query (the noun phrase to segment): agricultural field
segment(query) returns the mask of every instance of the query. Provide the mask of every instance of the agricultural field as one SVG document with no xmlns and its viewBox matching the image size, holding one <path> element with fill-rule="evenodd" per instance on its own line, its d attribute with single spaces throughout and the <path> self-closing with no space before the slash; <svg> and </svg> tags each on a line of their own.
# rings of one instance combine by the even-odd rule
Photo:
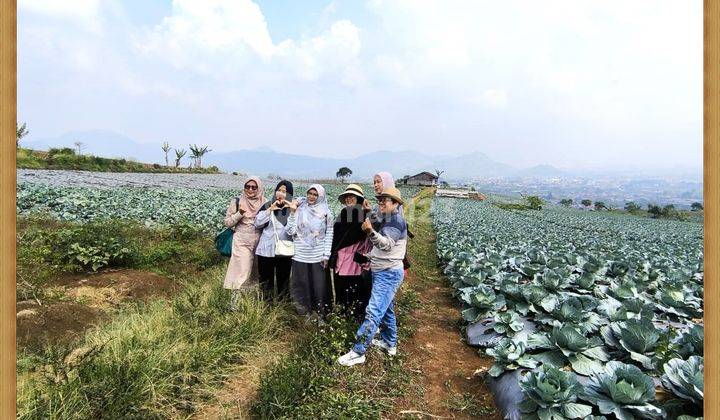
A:
<svg viewBox="0 0 720 420">
<path fill-rule="evenodd" d="M 181 224 L 192 226 L 206 233 L 217 233 L 223 228 L 222 220 L 228 204 L 240 191 L 242 178 L 234 175 L 186 174 L 139 174 L 133 173 L 111 174 L 92 172 L 58 171 L 34 171 L 18 170 L 17 211 L 19 215 L 45 215 L 58 220 L 83 223 L 100 220 L 125 220 L 138 222 L 148 227 L 161 227 Z M 342 206 L 336 198 L 346 187 L 340 184 L 325 185 L 330 207 L 336 215 Z M 275 181 L 267 181 L 264 186 L 265 196 L 271 197 Z M 416 187 L 401 187 L 404 195 L 411 197 L 420 189 Z M 308 184 L 296 184 L 296 195 L 302 195 Z M 372 185 L 363 185 L 366 196 L 372 196 Z"/>
<path fill-rule="evenodd" d="M 17 171 L 17 331 L 18 417 L 25 419 L 56 418 L 175 418 L 196 415 L 206 418 L 223 417 L 225 411 L 242 418 L 267 412 L 291 413 L 295 404 L 303 404 L 305 412 L 332 416 L 358 412 L 370 419 L 391 408 L 389 388 L 399 389 L 402 361 L 394 364 L 390 375 L 382 362 L 335 385 L 338 376 L 334 358 L 353 338 L 355 323 L 339 317 L 329 319 L 332 334 L 299 321 L 288 301 L 272 305 L 259 298 L 251 284 L 244 292 L 238 312 L 228 312 L 229 294 L 221 287 L 228 261 L 214 249 L 213 238 L 221 229 L 227 203 L 239 193 L 241 178 L 233 175 L 175 174 L 112 174 L 69 171 Z M 336 214 L 341 206 L 336 197 L 346 186 L 326 183 L 330 206 Z M 321 381 L 324 390 L 311 402 L 305 394 L 305 381 Z M 412 293 L 397 303 L 402 308 L 412 307 Z M 297 401 L 286 408 L 277 406 L 279 397 Z M 240 412 L 234 399 L 223 398 L 228 392 L 244 401 Z M 265 182 L 265 195 L 269 197 L 276 182 Z M 404 188 L 402 192 L 410 198 L 419 188 Z M 244 385 L 241 391 L 232 391 L 233 379 Z M 365 392 L 365 381 L 372 381 L 376 388 Z M 265 399 L 256 400 L 254 394 L 259 386 Z M 258 374 L 264 367 L 270 371 L 261 381 Z M 297 388 L 288 388 L 288 377 L 297 382 Z M 407 325 L 400 332 L 406 337 L 412 331 Z M 301 195 L 307 183 L 294 186 Z M 363 185 L 367 194 L 372 195 L 371 185 Z"/>
<path fill-rule="evenodd" d="M 490 203 L 435 197 L 432 213 L 437 234 L 437 254 L 462 306 L 467 342 L 495 360 L 487 372 L 490 385 L 502 402 L 498 408 L 511 418 L 569 419 L 582 418 L 685 418 L 702 417 L 703 387 L 703 225 L 698 223 L 642 218 L 618 214 L 576 211 L 554 207 L 542 210 L 503 210 Z"/>
</svg>

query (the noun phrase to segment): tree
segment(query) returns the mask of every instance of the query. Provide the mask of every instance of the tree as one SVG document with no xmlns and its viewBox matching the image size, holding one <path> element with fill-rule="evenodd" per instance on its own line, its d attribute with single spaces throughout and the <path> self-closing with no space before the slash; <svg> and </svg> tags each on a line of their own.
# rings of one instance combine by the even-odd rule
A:
<svg viewBox="0 0 720 420">
<path fill-rule="evenodd" d="M 638 204 L 633 201 L 631 201 L 626 203 L 624 208 L 627 212 L 632 213 L 633 213 L 637 212 L 641 210 L 641 208 Z"/>
<path fill-rule="evenodd" d="M 535 210 L 541 210 L 544 203 L 542 199 L 537 196 L 526 196 L 525 199 L 529 208 Z"/>
<path fill-rule="evenodd" d="M 566 207 L 570 207 L 573 203 L 573 200 L 571 199 L 561 199 L 559 203 L 560 204 Z"/>
<path fill-rule="evenodd" d="M 341 167 L 336 173 L 336 178 L 337 178 L 341 179 L 344 184 L 345 180 L 345 179 L 353 173 L 351 169 L 347 167 Z"/>
<path fill-rule="evenodd" d="M 596 201 L 594 204 L 596 210 L 600 211 L 601 210 L 607 210 L 607 208 L 604 202 L 600 201 Z"/>
<path fill-rule="evenodd" d="M 654 204 L 648 204 L 647 209 L 648 213 L 652 215 L 653 218 L 658 218 L 660 217 L 662 213 L 662 209 L 658 205 Z"/>
<path fill-rule="evenodd" d="M 82 154 L 82 150 L 84 149 L 84 143 L 78 140 L 79 141 L 75 141 L 74 144 L 76 146 L 77 150 L 77 154 L 80 155 Z"/>
<path fill-rule="evenodd" d="M 699 202 L 693 202 L 691 205 L 691 211 L 699 211 L 704 209 L 703 204 Z"/>
<path fill-rule="evenodd" d="M 669 204 L 665 206 L 664 206 L 661 211 L 661 215 L 668 218 L 676 216 L 677 213 L 674 206 L 675 205 Z"/>
<path fill-rule="evenodd" d="M 180 160 L 186 155 L 187 151 L 184 149 L 175 149 L 176 158 L 175 161 L 175 168 L 178 168 L 180 164 Z"/>
<path fill-rule="evenodd" d="M 437 178 L 437 179 L 438 184 L 440 180 L 440 176 L 446 171 L 443 170 L 435 169 L 435 171 Z"/>
<path fill-rule="evenodd" d="M 212 150 L 207 146 L 200 147 L 196 145 L 190 145 L 191 158 L 195 161 L 195 168 L 202 168 L 202 157 L 207 153 Z"/>
<path fill-rule="evenodd" d="M 163 143 L 161 147 L 165 154 L 166 167 L 167 166 L 169 166 L 168 154 L 171 149 L 171 148 L 168 142 L 167 141 Z"/>
<path fill-rule="evenodd" d="M 19 141 L 23 138 L 29 134 L 29 130 L 27 128 L 27 123 L 23 122 L 22 126 L 16 123 L 16 145 L 19 145 Z"/>
<path fill-rule="evenodd" d="M 588 199 L 583 199 L 581 202 L 582 205 L 586 207 L 590 207 L 592 204 L 592 200 Z"/>
</svg>

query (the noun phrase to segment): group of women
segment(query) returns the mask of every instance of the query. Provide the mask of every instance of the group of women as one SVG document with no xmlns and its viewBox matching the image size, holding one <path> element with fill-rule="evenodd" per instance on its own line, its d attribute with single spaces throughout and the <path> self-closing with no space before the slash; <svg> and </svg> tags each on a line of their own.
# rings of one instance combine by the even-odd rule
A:
<svg viewBox="0 0 720 420">
<path fill-rule="evenodd" d="M 347 314 L 359 320 L 364 318 L 372 289 L 372 277 L 369 258 L 373 245 L 368 230 L 362 227 L 367 218 L 377 230 L 381 229 L 383 218 L 378 207 L 372 208 L 361 186 L 351 183 L 337 199 L 344 205 L 338 216 L 334 217 L 329 207 L 325 189 L 319 184 L 309 185 L 303 197 L 295 197 L 292 183 L 284 179 L 278 183 L 270 200 L 263 196 L 262 181 L 257 177 L 250 177 L 245 180 L 242 194 L 229 203 L 224 221 L 226 226 L 234 229 L 231 255 L 224 283 L 225 288 L 231 290 L 230 310 L 237 310 L 239 292 L 250 278 L 256 256 L 260 287 L 265 297 L 290 298 L 298 313 L 321 324 L 333 305 L 332 291 L 334 282 L 335 301 Z M 373 187 L 376 197 L 388 189 L 396 190 L 392 176 L 385 171 L 374 175 Z"/>
</svg>

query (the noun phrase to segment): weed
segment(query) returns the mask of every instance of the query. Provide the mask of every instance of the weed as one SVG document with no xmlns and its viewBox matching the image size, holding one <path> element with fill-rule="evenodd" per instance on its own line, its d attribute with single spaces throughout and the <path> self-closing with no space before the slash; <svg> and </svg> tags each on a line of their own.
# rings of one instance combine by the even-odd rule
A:
<svg viewBox="0 0 720 420">
<path fill-rule="evenodd" d="M 246 295 L 240 300 L 240 311 L 229 313 L 223 303 L 219 269 L 214 271 L 190 286 L 169 305 L 161 300 L 135 304 L 122 310 L 112 322 L 89 334 L 76 346 L 99 349 L 73 365 L 68 362 L 73 347 L 51 346 L 47 348 L 41 363 L 23 358 L 21 363 L 23 371 L 31 370 L 30 365 L 47 367 L 36 369 L 18 391 L 18 418 L 162 418 L 182 416 L 193 412 L 198 401 L 209 398 L 224 381 L 223 369 L 242 360 L 245 353 L 263 341 L 276 338 L 286 327 L 280 310 L 268 306 L 254 297 Z"/>
</svg>

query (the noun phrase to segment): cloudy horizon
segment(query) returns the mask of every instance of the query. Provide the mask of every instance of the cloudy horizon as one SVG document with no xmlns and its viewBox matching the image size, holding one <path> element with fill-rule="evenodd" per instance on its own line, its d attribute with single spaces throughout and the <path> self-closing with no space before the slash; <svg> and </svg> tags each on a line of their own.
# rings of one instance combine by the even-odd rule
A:
<svg viewBox="0 0 720 420">
<path fill-rule="evenodd" d="M 563 168 L 622 168 L 701 167 L 703 154 L 703 74 L 702 1 L 672 2 L 507 1 L 305 1 L 222 1 L 166 0 L 157 2 L 80 0 L 60 3 L 49 0 L 18 0 L 18 120 L 29 123 L 32 138 L 53 137 L 70 131 L 111 130 L 143 143 L 208 144 L 216 152 L 265 147 L 294 154 L 351 157 L 378 150 L 413 150 L 428 154 L 456 155 L 477 150 L 496 160 L 521 167 L 548 164 Z"/>
</svg>

